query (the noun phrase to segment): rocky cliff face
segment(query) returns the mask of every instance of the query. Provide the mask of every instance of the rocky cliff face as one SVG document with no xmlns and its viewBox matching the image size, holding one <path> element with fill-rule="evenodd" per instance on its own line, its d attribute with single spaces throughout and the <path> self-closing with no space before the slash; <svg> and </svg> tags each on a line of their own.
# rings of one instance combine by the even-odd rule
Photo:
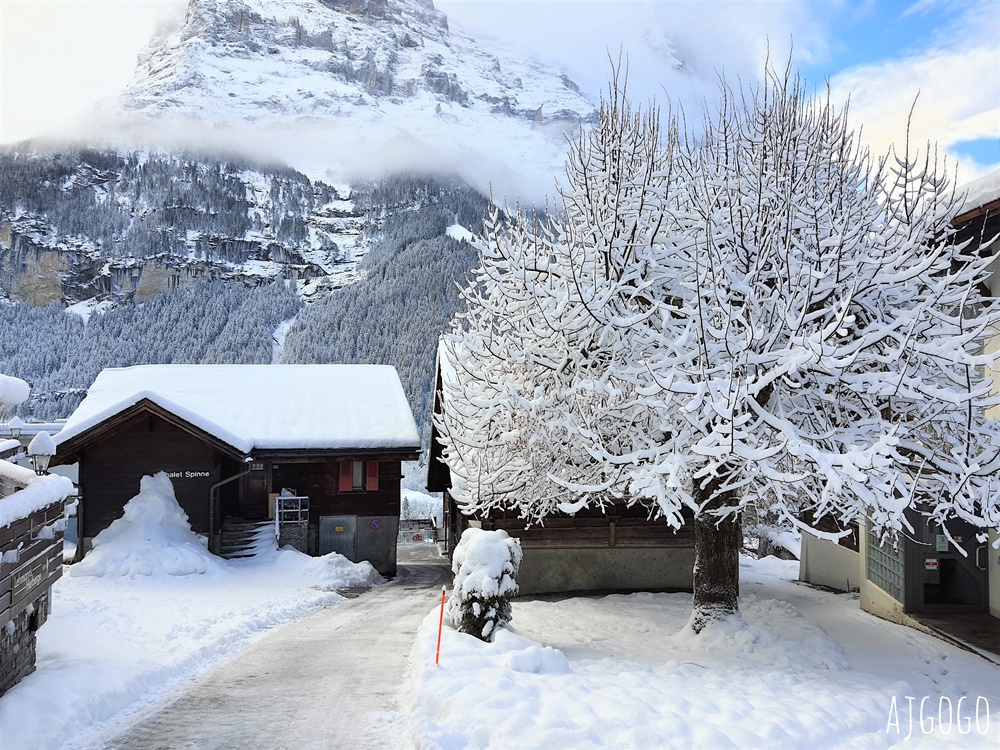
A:
<svg viewBox="0 0 1000 750">
<path fill-rule="evenodd" d="M 107 300 L 130 298 L 136 301 L 203 281 L 230 280 L 254 285 L 280 279 L 294 280 L 307 299 L 322 290 L 334 289 L 355 279 L 357 257 L 323 266 L 310 262 L 298 251 L 276 244 L 268 246 L 225 238 L 213 238 L 203 241 L 241 245 L 251 259 L 244 263 L 227 263 L 195 257 L 186 258 L 164 253 L 154 256 L 105 259 L 93 245 L 60 238 L 54 243 L 46 243 L 45 236 L 53 236 L 42 219 L 34 216 L 0 222 L 0 289 L 11 299 L 38 307 L 56 303 L 68 305 L 90 299 Z M 361 218 L 355 217 L 354 223 L 360 224 Z"/>
<path fill-rule="evenodd" d="M 275 173 L 217 161 L 199 162 L 169 154 L 82 151 L 53 154 L 0 152 L 0 291 L 13 300 L 41 307 L 56 302 L 71 304 L 85 300 L 141 299 L 201 281 L 234 280 L 255 286 L 276 279 L 294 280 L 305 298 L 356 279 L 356 263 L 365 252 L 363 211 L 330 186 L 312 183 L 304 176 L 285 169 Z"/>
<path fill-rule="evenodd" d="M 164 115 L 193 118 L 217 124 L 243 122 L 268 123 L 350 117 L 367 123 L 389 117 L 405 124 L 414 114 L 462 118 L 473 130 L 485 120 L 507 119 L 529 125 L 553 121 L 584 122 L 594 118 L 595 107 L 562 72 L 544 63 L 486 48 L 469 37 L 450 31 L 446 17 L 428 0 L 191 0 L 182 28 L 164 38 L 154 39 L 139 61 L 136 78 L 121 99 L 126 110 L 152 117 Z"/>
</svg>

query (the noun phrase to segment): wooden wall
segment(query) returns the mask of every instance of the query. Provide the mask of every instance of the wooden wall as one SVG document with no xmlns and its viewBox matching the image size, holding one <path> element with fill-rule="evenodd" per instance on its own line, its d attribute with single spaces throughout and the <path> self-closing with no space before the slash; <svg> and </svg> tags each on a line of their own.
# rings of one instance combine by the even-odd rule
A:
<svg viewBox="0 0 1000 750">
<path fill-rule="evenodd" d="M 663 519 L 650 519 L 646 509 L 638 505 L 630 507 L 622 505 L 607 508 L 603 511 L 596 509 L 584 509 L 573 516 L 559 515 L 548 518 L 541 524 L 528 525 L 514 513 L 496 512 L 480 519 L 472 519 L 462 516 L 455 507 L 451 510 L 461 528 L 471 524 L 489 530 L 501 529 L 520 539 L 522 548 L 564 548 L 637 547 L 692 547 L 694 543 L 694 527 L 692 513 L 685 511 L 685 524 L 678 530 L 671 529 Z"/>
<path fill-rule="evenodd" d="M 82 497 L 81 506 L 80 537 L 91 538 L 122 516 L 124 505 L 138 493 L 141 477 L 163 471 L 170 473 L 178 503 L 187 513 L 194 531 L 204 533 L 209 529 L 209 488 L 220 479 L 219 456 L 213 449 L 188 433 L 154 415 L 139 414 L 118 431 L 97 443 L 86 447 L 80 457 L 79 485 Z"/>
<path fill-rule="evenodd" d="M 271 492 L 279 492 L 284 487 L 294 490 L 296 494 L 310 497 L 310 523 L 317 524 L 319 516 L 336 515 L 398 516 L 400 512 L 400 497 L 401 463 L 398 459 L 380 458 L 379 463 L 379 486 L 377 491 L 342 492 L 338 490 L 340 461 L 332 459 L 321 463 L 282 462 L 276 459 L 272 465 Z"/>
</svg>

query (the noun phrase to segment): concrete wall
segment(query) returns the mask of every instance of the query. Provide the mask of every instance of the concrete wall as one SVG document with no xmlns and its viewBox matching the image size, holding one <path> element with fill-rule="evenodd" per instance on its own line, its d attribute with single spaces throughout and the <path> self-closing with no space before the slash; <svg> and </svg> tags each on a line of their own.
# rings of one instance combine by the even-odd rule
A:
<svg viewBox="0 0 1000 750">
<path fill-rule="evenodd" d="M 517 577 L 520 594 L 526 595 L 575 591 L 675 589 L 692 590 L 693 581 L 694 549 L 690 547 L 671 547 L 649 548 L 616 547 L 612 548 L 529 548 L 523 550 L 523 561 Z"/>
<path fill-rule="evenodd" d="M 803 531 L 801 550 L 799 579 L 810 583 L 847 591 L 859 589 L 863 578 L 861 555 L 837 543 L 820 539 Z"/>
</svg>

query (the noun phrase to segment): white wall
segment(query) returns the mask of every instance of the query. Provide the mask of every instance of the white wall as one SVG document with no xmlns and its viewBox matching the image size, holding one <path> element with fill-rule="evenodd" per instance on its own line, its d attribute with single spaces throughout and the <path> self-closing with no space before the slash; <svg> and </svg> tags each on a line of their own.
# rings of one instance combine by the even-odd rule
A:
<svg viewBox="0 0 1000 750">
<path fill-rule="evenodd" d="M 799 579 L 813 584 L 826 586 L 847 591 L 859 589 L 863 579 L 861 555 L 834 542 L 823 540 L 803 531 L 801 551 Z"/>
</svg>

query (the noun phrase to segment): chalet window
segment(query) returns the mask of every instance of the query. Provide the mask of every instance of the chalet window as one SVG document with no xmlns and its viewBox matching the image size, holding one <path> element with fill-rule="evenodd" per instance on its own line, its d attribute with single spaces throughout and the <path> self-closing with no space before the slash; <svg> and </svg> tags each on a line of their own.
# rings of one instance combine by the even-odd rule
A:
<svg viewBox="0 0 1000 750">
<path fill-rule="evenodd" d="M 378 491 L 378 461 L 342 461 L 340 464 L 338 488 L 339 492 Z"/>
</svg>

